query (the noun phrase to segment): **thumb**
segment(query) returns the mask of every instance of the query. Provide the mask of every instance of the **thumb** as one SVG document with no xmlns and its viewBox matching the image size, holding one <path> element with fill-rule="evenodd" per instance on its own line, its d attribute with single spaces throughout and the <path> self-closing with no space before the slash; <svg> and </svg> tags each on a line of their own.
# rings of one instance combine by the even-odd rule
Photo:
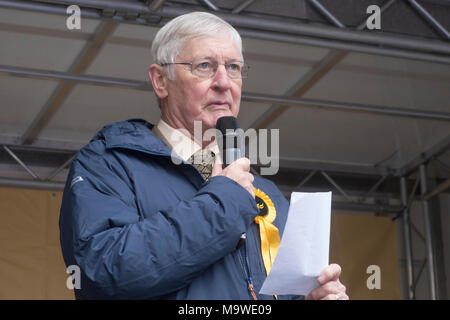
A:
<svg viewBox="0 0 450 320">
<path fill-rule="evenodd" d="M 215 159 L 215 161 L 212 168 L 211 177 L 215 176 L 220 175 L 223 170 L 223 167 L 222 162 L 220 158 L 220 156 L 216 156 Z"/>
</svg>

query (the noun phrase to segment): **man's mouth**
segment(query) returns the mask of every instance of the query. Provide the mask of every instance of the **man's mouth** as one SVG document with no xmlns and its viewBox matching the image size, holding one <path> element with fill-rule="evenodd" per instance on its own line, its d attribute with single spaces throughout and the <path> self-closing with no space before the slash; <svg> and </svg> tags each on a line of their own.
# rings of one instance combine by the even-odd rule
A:
<svg viewBox="0 0 450 320">
<path fill-rule="evenodd" d="M 213 101 L 207 105 L 207 108 L 211 109 L 224 110 L 229 110 L 230 108 L 230 103 L 229 103 L 225 101 Z"/>
</svg>

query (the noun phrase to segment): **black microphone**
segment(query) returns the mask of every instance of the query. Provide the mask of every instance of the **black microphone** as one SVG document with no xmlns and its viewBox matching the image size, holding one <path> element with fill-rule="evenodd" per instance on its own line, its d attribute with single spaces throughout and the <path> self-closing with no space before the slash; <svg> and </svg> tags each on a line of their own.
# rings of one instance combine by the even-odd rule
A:
<svg viewBox="0 0 450 320">
<path fill-rule="evenodd" d="M 243 132 L 240 127 L 236 118 L 232 116 L 225 116 L 218 119 L 216 125 L 216 138 L 217 142 L 221 155 L 224 167 L 226 167 L 236 160 L 240 158 L 245 157 L 245 146 L 244 141 Z"/>
<path fill-rule="evenodd" d="M 216 123 L 216 138 L 219 149 L 222 159 L 224 168 L 231 164 L 233 162 L 240 158 L 245 157 L 245 148 L 243 131 L 241 130 L 236 118 L 232 116 L 225 116 L 218 119 Z M 236 249 L 238 249 L 245 243 L 246 237 L 246 233 L 243 233 L 240 238 L 237 245 Z"/>
</svg>

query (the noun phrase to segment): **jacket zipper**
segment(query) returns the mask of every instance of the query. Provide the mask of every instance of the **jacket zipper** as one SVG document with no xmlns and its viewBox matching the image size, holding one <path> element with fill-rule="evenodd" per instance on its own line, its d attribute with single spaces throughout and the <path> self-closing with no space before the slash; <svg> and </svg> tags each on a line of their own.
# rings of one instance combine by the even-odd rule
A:
<svg viewBox="0 0 450 320">
<path fill-rule="evenodd" d="M 240 251 L 238 255 L 242 268 L 244 272 L 244 276 L 247 282 L 249 292 L 253 299 L 254 300 L 258 300 L 258 299 L 254 291 L 254 288 L 252 280 L 250 275 L 248 259 L 246 247 L 246 246 L 245 242 L 240 249 L 237 249 Z M 244 264 L 244 260 L 245 258 L 245 262 Z"/>
</svg>

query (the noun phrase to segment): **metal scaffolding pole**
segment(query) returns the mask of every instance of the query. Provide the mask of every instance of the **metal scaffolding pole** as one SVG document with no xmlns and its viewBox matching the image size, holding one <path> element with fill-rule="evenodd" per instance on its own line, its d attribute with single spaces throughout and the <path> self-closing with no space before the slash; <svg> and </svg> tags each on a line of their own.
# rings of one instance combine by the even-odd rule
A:
<svg viewBox="0 0 450 320">
<path fill-rule="evenodd" d="M 331 23 L 340 28 L 345 28 L 345 25 L 342 23 L 329 11 L 317 0 L 309 0 L 310 3 Z"/>
<path fill-rule="evenodd" d="M 243 0 L 245 1 L 241 3 L 236 7 L 232 10 L 233 15 L 234 14 L 238 14 L 253 3 L 256 0 Z"/>
<path fill-rule="evenodd" d="M 420 178 L 421 191 L 423 210 L 424 228 L 425 234 L 427 257 L 428 267 L 429 281 L 430 297 L 433 301 L 437 299 L 437 295 L 435 277 L 434 255 L 433 248 L 431 232 L 431 227 L 429 213 L 428 201 L 424 199 L 427 193 L 427 188 L 426 175 L 425 164 L 421 164 L 419 168 Z"/>
<path fill-rule="evenodd" d="M 407 176 L 414 171 L 418 169 L 420 165 L 431 160 L 435 159 L 445 152 L 450 149 L 450 134 L 431 147 L 418 155 L 401 168 L 397 169 L 397 176 Z"/>
<path fill-rule="evenodd" d="M 297 107 L 317 107 L 337 110 L 342 111 L 360 111 L 392 116 L 410 117 L 423 119 L 450 121 L 450 113 L 427 111 L 395 107 L 377 106 L 345 103 L 341 102 L 302 98 L 246 92 L 242 92 L 241 97 L 242 101 L 254 102 L 266 104 L 279 104 Z M 0 65 L 0 72 L 4 72 L 16 76 L 32 76 L 53 79 L 57 79 L 94 84 L 111 86 L 115 85 L 129 87 L 141 90 L 153 90 L 149 82 L 100 76 L 73 74 L 69 72 L 63 72 L 48 70 L 26 68 L 2 65 Z"/>
<path fill-rule="evenodd" d="M 210 9 L 214 11 L 219 11 L 219 8 L 214 4 L 210 1 L 208 0 L 199 0 L 203 3 Z"/>
<path fill-rule="evenodd" d="M 403 229 L 403 234 L 405 254 L 406 264 L 407 277 L 408 289 L 408 298 L 411 300 L 415 299 L 414 273 L 412 259 L 412 243 L 411 239 L 410 218 L 410 214 L 408 205 L 406 185 L 406 181 L 405 177 L 400 177 L 400 187 L 402 204 L 405 208 L 402 215 Z"/>
<path fill-rule="evenodd" d="M 425 196 L 424 199 L 428 201 L 429 200 L 435 196 L 440 194 L 440 193 L 445 191 L 446 189 L 450 188 L 450 179 L 448 179 L 436 187 Z"/>
<path fill-rule="evenodd" d="M 396 49 L 387 48 L 382 46 L 374 46 L 362 45 L 351 42 L 346 42 L 325 40 L 318 38 L 271 32 L 264 32 L 256 30 L 241 28 L 237 27 L 238 30 L 241 36 L 256 39 L 289 43 L 304 45 L 313 46 L 358 52 L 368 54 L 386 56 L 397 58 L 408 59 L 431 62 L 435 63 L 448 64 L 450 63 L 450 59 L 448 55 L 441 55 Z"/>
<path fill-rule="evenodd" d="M 255 93 L 243 92 L 242 95 L 242 100 L 253 102 L 272 104 L 279 104 L 293 106 L 303 106 L 324 107 L 344 111 L 357 111 L 372 112 L 388 115 L 406 116 L 433 119 L 446 120 L 450 120 L 450 114 L 441 112 L 429 112 L 411 109 L 387 107 L 383 106 L 372 106 L 357 104 L 352 104 L 319 100 L 293 97 L 289 97 Z"/>
<path fill-rule="evenodd" d="M 21 188 L 27 188 L 43 190 L 48 190 L 63 191 L 65 184 L 63 183 L 54 182 L 38 180 L 25 180 L 21 179 L 1 178 L 0 176 L 0 186 L 8 187 Z"/>
<path fill-rule="evenodd" d="M 413 8 L 433 27 L 444 39 L 449 40 L 450 40 L 450 34 L 445 28 L 445 27 L 440 24 L 428 11 L 415 0 L 408 0 L 408 1 Z"/>
<path fill-rule="evenodd" d="M 108 77 L 96 75 L 77 74 L 73 73 L 50 70 L 30 68 L 19 67 L 3 65 L 0 65 L 0 71 L 14 76 L 33 77 L 47 79 L 65 80 L 67 81 L 83 83 L 94 85 L 124 87 L 139 90 L 145 90 L 152 91 L 153 87 L 151 86 L 150 82 L 128 79 Z"/>
<path fill-rule="evenodd" d="M 58 174 L 68 166 L 76 156 L 78 154 L 75 154 L 69 158 L 65 163 L 58 168 L 53 171 L 47 178 L 45 178 L 46 181 L 50 181 L 51 180 Z"/>
<path fill-rule="evenodd" d="M 3 148 L 20 166 L 24 169 L 35 179 L 39 180 L 39 178 L 38 176 L 32 169 L 25 165 L 25 163 L 12 151 L 6 146 L 3 146 Z"/>
<path fill-rule="evenodd" d="M 159 9 L 159 8 L 163 6 L 163 5 L 166 0 L 153 0 L 151 4 L 149 6 L 150 10 L 155 11 Z"/>
</svg>

